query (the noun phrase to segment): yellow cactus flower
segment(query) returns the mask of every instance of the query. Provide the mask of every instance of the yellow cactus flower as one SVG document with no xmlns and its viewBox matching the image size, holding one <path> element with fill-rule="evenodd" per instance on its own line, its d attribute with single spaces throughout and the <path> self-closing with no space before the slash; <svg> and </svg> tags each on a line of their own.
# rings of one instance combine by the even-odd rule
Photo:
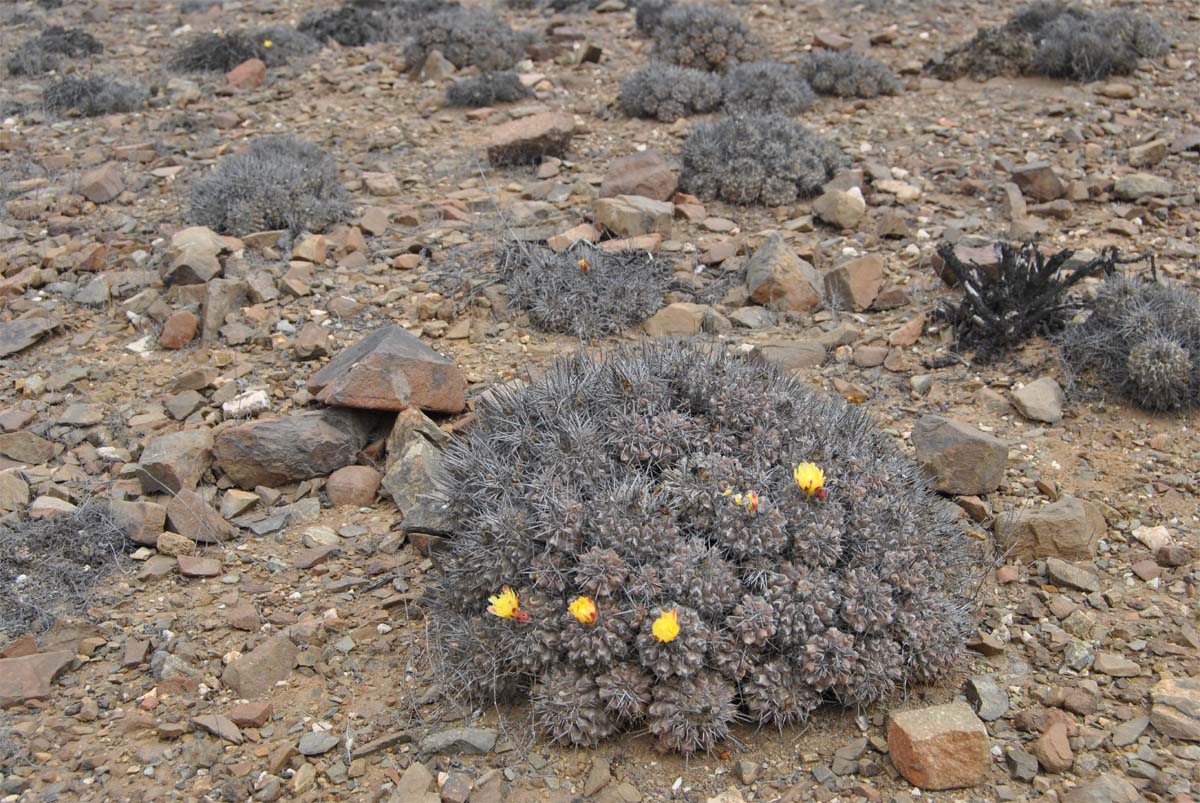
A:
<svg viewBox="0 0 1200 803">
<path fill-rule="evenodd" d="M 584 596 L 578 596 L 568 607 L 569 612 L 582 624 L 589 626 L 593 625 L 597 622 L 598 611 L 595 603 L 591 598 Z"/>
<path fill-rule="evenodd" d="M 753 490 L 748 490 L 744 496 L 744 500 L 741 504 L 752 514 L 756 514 L 758 510 L 760 502 L 758 493 Z"/>
<path fill-rule="evenodd" d="M 268 39 L 263 41 L 262 46 L 269 49 L 273 46 L 273 41 Z"/>
<path fill-rule="evenodd" d="M 521 622 L 529 622 L 529 615 L 521 610 L 518 595 L 507 585 L 502 587 L 500 595 L 488 597 L 491 604 L 486 611 L 502 619 L 514 620 Z"/>
<path fill-rule="evenodd" d="M 675 609 L 662 613 L 655 621 L 652 626 L 652 633 L 657 640 L 663 643 L 669 643 L 677 637 L 680 631 L 677 612 Z"/>
<path fill-rule="evenodd" d="M 793 476 L 798 486 L 806 495 L 813 496 L 823 499 L 826 495 L 823 487 L 825 479 L 822 469 L 813 463 L 800 463 L 793 469 Z"/>
</svg>

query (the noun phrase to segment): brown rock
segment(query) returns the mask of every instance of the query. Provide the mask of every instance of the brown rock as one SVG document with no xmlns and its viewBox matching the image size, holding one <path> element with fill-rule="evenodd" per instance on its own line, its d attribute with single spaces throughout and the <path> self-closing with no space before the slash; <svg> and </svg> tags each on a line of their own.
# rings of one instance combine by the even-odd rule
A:
<svg viewBox="0 0 1200 803">
<path fill-rule="evenodd" d="M 159 536 L 156 542 L 156 549 L 160 554 L 177 557 L 195 554 L 196 544 L 193 540 L 174 532 L 164 531 Z"/>
<path fill-rule="evenodd" d="M 72 650 L 62 650 L 52 652 L 0 659 L 0 710 L 24 703 L 28 700 L 43 700 L 50 696 L 52 684 L 58 677 L 73 661 L 76 653 Z"/>
<path fill-rule="evenodd" d="M 1106 531 L 1106 523 L 1102 513 L 1093 503 L 1067 496 L 1054 503 L 1038 508 L 1019 510 L 1011 516 L 998 516 L 994 527 L 997 542 L 1007 550 L 1011 559 L 1019 558 L 1029 562 L 1038 558 L 1055 557 L 1067 561 L 1092 560 L 1097 543 Z"/>
<path fill-rule="evenodd" d="M 821 220 L 841 229 L 852 229 L 862 220 L 866 213 L 866 203 L 859 186 L 846 189 L 830 188 L 813 201 L 813 210 Z"/>
<path fill-rule="evenodd" d="M 883 285 L 884 257 L 878 254 L 872 254 L 846 262 L 824 273 L 824 283 L 826 295 L 829 304 L 843 308 L 849 307 L 860 311 L 868 309 L 874 301 Z"/>
<path fill-rule="evenodd" d="M 227 73 L 227 79 L 230 85 L 235 88 L 242 89 L 254 88 L 262 85 L 266 77 L 267 68 L 264 62 L 256 58 L 252 58 L 241 63 Z"/>
<path fill-rule="evenodd" d="M 218 559 L 201 557 L 190 555 L 180 555 L 177 559 L 177 564 L 181 575 L 185 577 L 202 578 L 216 577 L 221 574 L 222 566 Z"/>
<path fill-rule="evenodd" d="M 372 505 L 376 499 L 382 479 L 378 471 L 368 466 L 352 465 L 339 469 L 329 476 L 325 486 L 326 493 L 334 506 L 351 506 L 362 507 Z"/>
<path fill-rule="evenodd" d="M 827 355 L 826 347 L 817 341 L 798 341 L 790 342 L 774 341 L 755 346 L 751 353 L 753 359 L 772 364 L 786 371 L 797 371 L 807 368 L 819 367 L 825 362 Z"/>
<path fill-rule="evenodd" d="M 888 730 L 889 753 L 896 768 L 910 783 L 922 789 L 937 790 L 975 786 L 985 781 L 990 764 L 989 741 L 985 726 L 965 702 L 943 705 L 892 714 Z"/>
<path fill-rule="evenodd" d="M 176 493 L 183 489 L 194 489 L 212 461 L 213 435 L 207 428 L 195 428 L 167 434 L 150 441 L 143 450 L 137 469 L 137 475 L 145 493 Z"/>
<path fill-rule="evenodd" d="M 672 229 L 674 207 L 671 203 L 633 195 L 622 195 L 615 197 L 602 197 L 595 202 L 594 219 L 596 224 L 619 236 L 634 237 L 655 233 L 670 237 Z"/>
<path fill-rule="evenodd" d="M 695 335 L 701 331 L 705 315 L 711 309 L 708 305 L 682 302 L 667 305 L 642 324 L 645 331 L 650 337 L 674 337 Z"/>
<path fill-rule="evenodd" d="M 1158 732 L 1169 738 L 1195 742 L 1200 742 L 1200 678 L 1164 678 L 1152 687 L 1151 692 L 1153 703 L 1149 719 Z"/>
<path fill-rule="evenodd" d="M 44 463 L 52 458 L 59 451 L 59 447 L 53 442 L 28 431 L 16 432 L 0 434 L 0 455 L 17 462 L 32 465 Z"/>
<path fill-rule="evenodd" d="M 4 322 L 0 322 L 0 358 L 22 351 L 31 346 L 48 333 L 60 325 L 60 321 L 45 317 L 33 317 Z M 0 291 L 0 298 L 5 295 Z"/>
<path fill-rule="evenodd" d="M 658 201 L 669 201 L 674 195 L 677 185 L 677 177 L 661 153 L 653 148 L 614 160 L 604 177 L 600 192 L 600 197 L 611 197 L 623 195 L 642 196 Z"/>
<path fill-rule="evenodd" d="M 935 489 L 944 493 L 974 495 L 990 493 L 998 488 L 1003 478 L 1008 450 L 1006 445 L 994 437 L 964 423 L 934 415 L 926 415 L 917 421 L 912 430 L 912 442 L 915 448 L 917 460 L 931 477 Z"/>
<path fill-rule="evenodd" d="M 750 258 L 746 264 L 747 285 L 752 299 L 759 304 L 780 311 L 810 311 L 821 303 L 819 291 L 823 284 L 820 276 L 812 265 L 800 258 L 781 236 L 777 234 L 771 236 Z"/>
<path fill-rule="evenodd" d="M 381 328 L 341 352 L 308 380 L 308 388 L 322 403 L 353 408 L 398 411 L 410 407 L 446 413 L 460 412 L 465 406 L 465 377 L 455 365 L 399 326 L 392 325 Z"/>
<path fill-rule="evenodd" d="M 107 203 L 115 199 L 125 188 L 123 177 L 119 166 L 114 163 L 107 163 L 85 171 L 79 178 L 78 191 L 88 200 L 97 204 Z"/>
<path fill-rule="evenodd" d="M 175 532 L 198 543 L 210 544 L 223 542 L 231 539 L 237 535 L 238 528 L 228 522 L 196 492 L 183 488 L 171 498 L 166 507 L 167 518 Z"/>
<path fill-rule="evenodd" d="M 495 166 L 537 163 L 547 156 L 561 157 L 566 155 L 575 126 L 574 119 L 570 114 L 558 112 L 544 112 L 506 122 L 496 127 L 489 138 L 486 148 L 489 162 Z"/>
<path fill-rule="evenodd" d="M 1061 773 L 1069 771 L 1074 763 L 1074 755 L 1069 742 L 1068 729 L 1066 723 L 1060 720 L 1055 720 L 1049 724 L 1046 729 L 1033 744 L 1032 751 L 1037 758 L 1043 770 L 1050 773 Z"/>
<path fill-rule="evenodd" d="M 233 744 L 242 744 L 244 740 L 239 728 L 228 718 L 219 714 L 205 714 L 192 718 L 192 724 L 209 733 Z"/>
<path fill-rule="evenodd" d="M 1048 162 L 1043 161 L 1014 167 L 1011 174 L 1013 182 L 1026 194 L 1040 202 L 1049 202 L 1063 197 L 1066 193 L 1066 186 L 1054 171 Z"/>
<path fill-rule="evenodd" d="M 135 502 L 127 501 L 112 501 L 110 505 L 110 511 L 116 524 L 130 540 L 140 545 L 155 546 L 160 535 L 165 528 L 166 516 L 166 507 L 158 503 L 142 501 Z"/>
<path fill-rule="evenodd" d="M 229 719 L 237 726 L 243 728 L 261 728 L 270 720 L 274 713 L 272 704 L 265 702 L 249 702 L 234 705 L 229 714 Z"/>
<path fill-rule="evenodd" d="M 906 347 L 914 345 L 922 334 L 926 320 L 924 313 L 918 313 L 916 316 L 892 332 L 888 341 L 891 346 L 900 347 Z"/>
<path fill-rule="evenodd" d="M 164 323 L 158 342 L 161 348 L 176 350 L 181 348 L 194 340 L 198 333 L 200 321 L 195 314 L 187 310 L 180 310 L 171 314 Z"/>
<path fill-rule="evenodd" d="M 293 343 L 293 348 L 299 360 L 308 360 L 326 356 L 330 353 L 329 346 L 329 331 L 314 321 L 310 321 L 301 328 Z"/>
<path fill-rule="evenodd" d="M 267 640 L 250 652 L 228 664 L 221 677 L 222 683 L 231 688 L 241 697 L 248 699 L 260 698 L 269 695 L 277 683 L 289 677 L 296 660 L 297 651 L 295 646 L 286 634 L 279 634 Z"/>
</svg>

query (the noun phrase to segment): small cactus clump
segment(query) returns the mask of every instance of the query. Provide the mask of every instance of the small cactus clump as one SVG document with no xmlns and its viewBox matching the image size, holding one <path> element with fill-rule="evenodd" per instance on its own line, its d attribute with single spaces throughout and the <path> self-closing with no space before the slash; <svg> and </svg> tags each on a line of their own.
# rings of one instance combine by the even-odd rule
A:
<svg viewBox="0 0 1200 803">
<path fill-rule="evenodd" d="M 765 61 L 741 64 L 730 69 L 722 79 L 723 104 L 726 111 L 733 114 L 748 113 L 775 114 L 794 116 L 808 110 L 815 100 L 813 91 L 801 70 L 796 66 L 775 62 Z"/>
<path fill-rule="evenodd" d="M 447 104 L 451 106 L 473 108 L 485 107 L 504 102 L 512 102 L 533 96 L 533 91 L 522 82 L 517 74 L 511 71 L 488 73 L 454 82 L 447 87 L 446 94 Z"/>
<path fill-rule="evenodd" d="M 848 164 L 848 160 L 833 143 L 779 114 L 750 114 L 723 118 L 713 123 L 697 125 L 686 140 L 682 149 L 683 171 L 680 183 L 689 191 L 706 198 L 716 198 L 737 204 L 758 204 L 778 206 L 816 195 L 838 169 Z"/>
<path fill-rule="evenodd" d="M 64 60 L 82 58 L 103 52 L 103 45 L 93 36 L 79 29 L 54 26 L 42 31 L 39 35 L 28 40 L 18 47 L 6 62 L 7 73 L 14 76 L 26 76 L 37 75 L 61 68 Z"/>
<path fill-rule="evenodd" d="M 930 491 L 919 467 L 901 454 L 860 409 L 810 390 L 792 376 L 739 355 L 683 342 L 665 341 L 565 357 L 528 383 L 500 388 L 478 403 L 474 427 L 447 449 L 438 486 L 448 501 L 453 535 L 427 614 L 447 685 L 488 701 L 529 698 L 538 730 L 552 741 L 591 746 L 620 731 L 636 729 L 653 734 L 663 749 L 688 754 L 712 749 L 728 738 L 731 722 L 746 720 L 780 728 L 805 721 L 822 702 L 867 706 L 909 683 L 937 680 L 956 664 L 972 626 L 972 543 L 957 526 L 951 508 Z"/>
<path fill-rule="evenodd" d="M 735 14 L 722 7 L 704 4 L 670 6 L 663 11 L 653 31 L 654 45 L 653 57 L 658 60 L 684 67 L 713 72 L 722 72 L 739 63 L 756 61 L 762 58 L 764 45 Z"/>
<path fill-rule="evenodd" d="M 503 19 L 488 11 L 477 8 L 452 8 L 448 10 L 427 15 L 416 21 L 412 29 L 412 38 L 405 52 L 405 58 L 410 68 L 419 69 L 431 50 L 437 50 L 457 68 L 475 66 L 484 71 L 501 71 L 511 69 L 524 54 L 524 42 Z"/>
<path fill-rule="evenodd" d="M 623 113 L 630 117 L 654 119 L 664 122 L 672 122 L 681 118 L 713 111 L 722 104 L 721 79 L 713 73 L 673 65 L 652 62 L 628 75 L 621 83 L 618 102 Z"/>
<path fill-rule="evenodd" d="M 149 93 L 143 86 L 123 84 L 100 76 L 90 76 L 85 78 L 68 77 L 47 86 L 43 93 L 43 106 L 50 114 L 59 115 L 73 111 L 84 117 L 135 111 L 144 107 Z"/>
<path fill-rule="evenodd" d="M 803 73 L 814 91 L 819 94 L 843 97 L 872 98 L 882 95 L 896 95 L 900 89 L 899 79 L 890 67 L 874 58 L 850 51 L 822 51 L 809 56 L 802 65 Z"/>
<path fill-rule="evenodd" d="M 1062 335 L 1063 365 L 1073 374 L 1095 370 L 1106 383 L 1122 395 L 1145 409 L 1157 411 L 1186 410 L 1200 405 L 1200 299 L 1180 286 L 1159 281 L 1134 279 L 1117 274 L 1107 279 L 1101 287 L 1089 319 L 1065 330 Z"/>
</svg>

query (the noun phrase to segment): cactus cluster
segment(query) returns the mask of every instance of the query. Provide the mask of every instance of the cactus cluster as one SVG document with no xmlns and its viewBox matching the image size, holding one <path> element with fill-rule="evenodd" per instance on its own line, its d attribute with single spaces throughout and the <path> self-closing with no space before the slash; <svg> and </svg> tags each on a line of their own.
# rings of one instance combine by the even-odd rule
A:
<svg viewBox="0 0 1200 803">
<path fill-rule="evenodd" d="M 1066 329 L 1060 338 L 1065 369 L 1074 374 L 1095 370 L 1104 382 L 1141 407 L 1156 411 L 1192 409 L 1200 403 L 1200 299 L 1181 286 L 1161 281 L 1133 278 L 1116 273 L 1103 282 L 1088 320 Z"/>
<path fill-rule="evenodd" d="M 450 62 L 460 69 L 474 65 L 482 71 L 501 71 L 511 69 L 523 55 L 524 47 L 522 40 L 505 21 L 493 13 L 484 9 L 458 7 L 423 16 L 412 25 L 411 38 L 405 52 L 405 58 L 409 66 L 415 69 L 423 65 L 430 51 L 437 50 Z"/>
<path fill-rule="evenodd" d="M 726 112 L 733 114 L 754 113 L 794 116 L 808 110 L 815 100 L 813 91 L 800 68 L 792 65 L 769 61 L 739 64 L 733 67 L 726 73 L 721 82 L 723 102 Z"/>
<path fill-rule="evenodd" d="M 730 723 L 743 719 L 779 728 L 806 720 L 821 702 L 868 705 L 907 683 L 933 681 L 955 664 L 972 625 L 972 550 L 948 505 L 930 492 L 918 467 L 902 455 L 859 409 L 811 390 L 792 377 L 746 357 L 694 344 L 666 341 L 565 357 L 527 384 L 500 389 L 478 404 L 476 424 L 445 455 L 439 489 L 448 499 L 455 534 L 429 601 L 429 619 L 449 688 L 466 689 L 483 701 L 530 698 L 539 731 L 554 741 L 590 746 L 621 730 L 646 729 L 664 749 L 686 753 L 709 750 L 728 737 Z"/>
<path fill-rule="evenodd" d="M 618 103 L 623 113 L 631 117 L 655 119 L 664 122 L 673 122 L 678 119 L 715 110 L 722 104 L 721 79 L 713 73 L 662 63 L 652 62 L 630 74 L 621 82 Z"/>
<path fill-rule="evenodd" d="M 81 58 L 103 52 L 103 46 L 96 38 L 79 29 L 54 26 L 45 29 L 38 35 L 21 44 L 6 61 L 7 72 L 14 76 L 26 76 L 37 75 L 62 68 L 64 60 Z"/>
<path fill-rule="evenodd" d="M 89 76 L 84 78 L 67 77 L 47 86 L 43 92 L 43 106 L 49 114 L 60 115 L 72 111 L 86 117 L 115 113 L 135 111 L 144 107 L 149 93 L 145 88 L 139 85 L 128 85 L 101 76 Z"/>
<path fill-rule="evenodd" d="M 653 55 L 655 59 L 680 66 L 712 72 L 723 72 L 736 64 L 761 60 L 765 45 L 734 13 L 722 7 L 706 4 L 671 5 L 662 11 L 652 32 L 654 43 Z"/>
<path fill-rule="evenodd" d="M 874 58 L 851 51 L 820 51 L 807 57 L 802 66 L 802 73 L 816 93 L 841 97 L 872 98 L 882 95 L 896 95 L 900 90 L 899 79 L 889 66 Z"/>
<path fill-rule="evenodd" d="M 516 101 L 533 96 L 532 90 L 523 84 L 517 74 L 511 71 L 486 73 L 454 82 L 447 87 L 446 94 L 447 104 L 451 106 L 473 108 L 491 106 L 497 103 Z"/>
</svg>

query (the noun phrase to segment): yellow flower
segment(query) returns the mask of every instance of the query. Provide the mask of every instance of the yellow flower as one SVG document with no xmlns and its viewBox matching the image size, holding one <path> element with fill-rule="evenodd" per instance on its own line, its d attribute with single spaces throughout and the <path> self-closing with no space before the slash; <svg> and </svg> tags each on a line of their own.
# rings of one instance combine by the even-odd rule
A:
<svg viewBox="0 0 1200 803">
<path fill-rule="evenodd" d="M 500 595 L 488 597 L 491 604 L 486 611 L 502 619 L 516 620 L 520 622 L 526 622 L 530 620 L 528 614 L 520 609 L 519 597 L 508 585 L 502 587 Z"/>
<path fill-rule="evenodd" d="M 759 507 L 759 497 L 756 491 L 752 490 L 748 490 L 744 496 L 743 506 L 752 514 L 756 514 Z"/>
<path fill-rule="evenodd" d="M 657 640 L 663 643 L 668 643 L 674 640 L 678 635 L 680 631 L 677 612 L 676 610 L 671 610 L 663 613 L 656 619 L 652 626 L 652 633 Z"/>
<path fill-rule="evenodd" d="M 273 41 L 268 39 L 269 40 L 264 40 L 262 44 L 264 48 L 271 48 L 273 45 Z"/>
<path fill-rule="evenodd" d="M 823 498 L 825 494 L 823 488 L 825 477 L 821 468 L 812 463 L 801 463 L 794 468 L 793 476 L 800 489 L 807 495 Z"/>
<path fill-rule="evenodd" d="M 598 613 L 596 604 L 591 598 L 584 596 L 579 596 L 568 607 L 569 612 L 582 624 L 590 626 L 596 623 Z"/>
</svg>

